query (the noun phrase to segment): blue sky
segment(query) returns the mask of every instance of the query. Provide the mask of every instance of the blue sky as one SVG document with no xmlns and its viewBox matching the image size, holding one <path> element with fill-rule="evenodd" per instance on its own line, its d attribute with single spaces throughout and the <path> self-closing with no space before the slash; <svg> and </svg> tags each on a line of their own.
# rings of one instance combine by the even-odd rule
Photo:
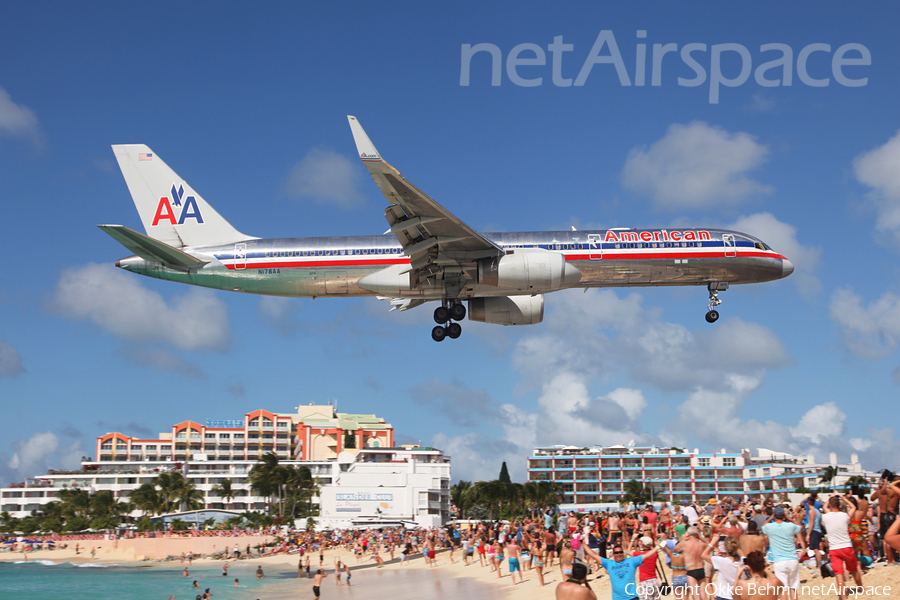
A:
<svg viewBox="0 0 900 600">
<path fill-rule="evenodd" d="M 454 456 L 454 479 L 494 478 L 505 459 L 515 480 L 524 479 L 525 457 L 535 444 L 656 443 L 713 451 L 763 447 L 845 460 L 858 451 L 866 468 L 900 467 L 900 438 L 890 418 L 900 383 L 900 268 L 900 151 L 898 6 L 894 3 L 796 5 L 772 2 L 694 3 L 691 10 L 665 3 L 496 4 L 241 4 L 216 2 L 70 5 L 35 2 L 6 5 L 0 31 L 0 170 L 4 215 L 0 227 L 8 261 L 0 273 L 0 435 L 0 484 L 76 463 L 106 431 L 151 436 L 182 420 L 233 419 L 257 408 L 289 413 L 299 403 L 337 401 L 340 411 L 376 413 L 395 425 L 398 441 L 432 443 Z M 796 272 L 788 279 L 724 292 L 719 323 L 705 323 L 706 291 L 700 288 L 571 291 L 549 295 L 543 324 L 513 329 L 465 321 L 462 339 L 432 343 L 429 307 L 399 314 L 375 299 L 273 299 L 195 289 L 114 270 L 111 265 L 128 252 L 94 226 L 111 222 L 139 229 L 141 225 L 109 145 L 145 142 L 242 232 L 263 237 L 379 234 L 385 230 L 384 199 L 359 162 L 345 116 L 356 115 L 381 153 L 409 179 L 473 227 L 483 231 L 665 226 L 732 227 L 758 236 L 794 261 Z M 559 86 L 553 80 L 551 44 L 558 35 L 573 48 L 563 53 L 559 77 L 576 80 L 603 30 L 614 37 L 630 86 L 623 85 L 614 64 L 595 64 L 581 85 Z M 492 86 L 489 53 L 472 58 L 469 85 L 460 85 L 463 44 L 494 44 L 502 54 L 500 86 Z M 540 46 L 547 64 L 518 66 L 512 74 L 542 82 L 527 88 L 509 78 L 508 56 L 521 43 Z M 758 84 L 759 65 L 785 55 L 765 44 L 790 47 L 790 86 L 784 85 L 784 66 L 764 71 L 773 87 Z M 681 54 L 688 43 L 707 47 L 690 55 L 706 75 L 701 86 L 679 85 L 698 76 Z M 677 46 L 662 58 L 658 86 L 651 85 L 653 44 Z M 635 85 L 638 44 L 646 44 L 646 85 Z M 718 99 L 710 102 L 714 53 L 721 57 Z M 844 59 L 871 58 L 834 69 L 835 54 L 846 45 Z M 854 87 L 840 84 L 839 75 L 862 83 Z M 519 59 L 537 56 L 526 46 Z"/>
</svg>

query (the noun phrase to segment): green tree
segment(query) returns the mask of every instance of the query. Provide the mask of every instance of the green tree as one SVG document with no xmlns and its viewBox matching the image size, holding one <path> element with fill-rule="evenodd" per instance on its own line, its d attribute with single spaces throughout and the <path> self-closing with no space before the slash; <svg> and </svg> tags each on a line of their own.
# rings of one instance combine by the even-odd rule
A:
<svg viewBox="0 0 900 600">
<path fill-rule="evenodd" d="M 845 488 L 850 489 L 854 486 L 858 488 L 860 493 L 864 494 L 868 494 L 870 491 L 870 485 L 867 479 L 863 476 L 854 475 L 848 478 L 844 486 Z"/>
<path fill-rule="evenodd" d="M 637 505 L 648 504 L 651 500 L 651 492 L 650 488 L 645 487 L 643 482 L 632 479 L 625 483 L 623 496 L 620 502 L 624 505 L 634 504 Z"/>
<path fill-rule="evenodd" d="M 351 430 L 345 430 L 343 440 L 343 447 L 347 449 L 356 449 L 356 437 Z"/>
<path fill-rule="evenodd" d="M 502 464 L 498 480 L 502 483 L 508 484 L 511 483 L 511 479 L 509 475 L 508 469 L 505 460 Z"/>
<path fill-rule="evenodd" d="M 226 507 L 234 498 L 236 494 L 236 490 L 233 485 L 233 481 L 228 478 L 224 478 L 221 482 L 214 485 L 211 489 L 211 494 L 220 497 L 225 501 Z"/>
<path fill-rule="evenodd" d="M 464 519 L 469 509 L 474 503 L 475 496 L 472 492 L 472 482 L 461 480 L 453 485 L 450 490 L 451 502 L 457 509 L 459 516 Z"/>
<path fill-rule="evenodd" d="M 824 468 L 821 474 L 818 479 L 819 483 L 831 483 L 832 492 L 834 486 L 834 480 L 838 473 L 838 468 L 835 466 L 829 466 Z"/>
<path fill-rule="evenodd" d="M 146 482 L 132 492 L 130 499 L 137 509 L 142 511 L 146 515 L 155 516 L 167 511 L 166 502 L 162 495 L 154 483 Z"/>
</svg>

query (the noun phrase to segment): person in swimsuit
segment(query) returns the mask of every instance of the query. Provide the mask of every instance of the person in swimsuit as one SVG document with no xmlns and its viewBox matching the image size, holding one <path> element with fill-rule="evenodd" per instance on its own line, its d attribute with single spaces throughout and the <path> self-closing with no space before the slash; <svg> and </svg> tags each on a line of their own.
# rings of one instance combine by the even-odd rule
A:
<svg viewBox="0 0 900 600">
<path fill-rule="evenodd" d="M 538 576 L 539 582 L 542 588 L 545 585 L 543 577 L 544 559 L 544 548 L 541 540 L 537 539 L 532 543 L 531 550 L 531 554 L 533 558 L 534 568 Z"/>
<path fill-rule="evenodd" d="M 520 583 L 524 583 L 523 574 L 520 568 L 519 560 L 521 555 L 521 547 L 516 542 L 514 537 L 509 541 L 507 543 L 506 548 L 508 555 L 510 575 L 514 586 L 516 582 L 514 577 L 518 571 Z"/>
<path fill-rule="evenodd" d="M 320 588 L 322 580 L 327 577 L 327 573 L 322 569 L 318 569 L 315 576 L 313 590 L 314 596 L 317 600 L 320 596 Z"/>
<path fill-rule="evenodd" d="M 502 577 L 502 570 L 501 572 L 502 563 L 504 559 L 502 546 L 500 545 L 499 541 L 495 540 L 493 547 L 494 555 L 494 559 L 496 566 L 497 577 L 499 578 Z"/>
<path fill-rule="evenodd" d="M 572 574 L 572 567 L 574 563 L 575 553 L 572 549 L 571 541 L 565 541 L 560 552 L 559 559 L 559 565 L 561 570 L 562 578 L 565 579 L 569 578 Z"/>
<path fill-rule="evenodd" d="M 342 572 L 342 565 L 341 561 L 337 558 L 335 566 L 335 571 L 336 587 L 341 585 Z"/>
<path fill-rule="evenodd" d="M 349 588 L 351 585 L 350 578 L 351 580 L 351 571 L 349 566 L 350 565 L 345 563 L 344 565 L 344 569 L 346 574 L 346 583 Z"/>
</svg>

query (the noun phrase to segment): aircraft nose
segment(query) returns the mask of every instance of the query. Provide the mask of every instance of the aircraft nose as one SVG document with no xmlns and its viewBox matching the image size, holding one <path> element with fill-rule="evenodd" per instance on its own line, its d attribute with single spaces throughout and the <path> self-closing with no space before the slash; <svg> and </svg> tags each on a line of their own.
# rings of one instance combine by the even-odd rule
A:
<svg viewBox="0 0 900 600">
<path fill-rule="evenodd" d="M 786 277 L 792 274 L 794 270 L 794 266 L 792 262 L 787 259 L 783 259 L 783 272 L 782 277 Z"/>
</svg>

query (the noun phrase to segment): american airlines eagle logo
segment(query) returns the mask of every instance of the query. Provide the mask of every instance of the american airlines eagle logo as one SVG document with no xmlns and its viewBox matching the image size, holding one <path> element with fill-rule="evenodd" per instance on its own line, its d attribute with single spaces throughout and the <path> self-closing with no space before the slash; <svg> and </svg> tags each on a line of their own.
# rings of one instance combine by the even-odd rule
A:
<svg viewBox="0 0 900 600">
<path fill-rule="evenodd" d="M 179 225 L 184 224 L 186 219 L 193 218 L 198 223 L 203 223 L 203 219 L 194 196 L 190 195 L 186 197 L 183 184 L 179 185 L 177 189 L 174 183 L 171 189 L 171 197 L 165 196 L 160 198 L 151 226 L 157 226 L 162 220 L 172 225 Z M 176 220 L 176 208 L 180 208 L 180 213 Z"/>
</svg>

